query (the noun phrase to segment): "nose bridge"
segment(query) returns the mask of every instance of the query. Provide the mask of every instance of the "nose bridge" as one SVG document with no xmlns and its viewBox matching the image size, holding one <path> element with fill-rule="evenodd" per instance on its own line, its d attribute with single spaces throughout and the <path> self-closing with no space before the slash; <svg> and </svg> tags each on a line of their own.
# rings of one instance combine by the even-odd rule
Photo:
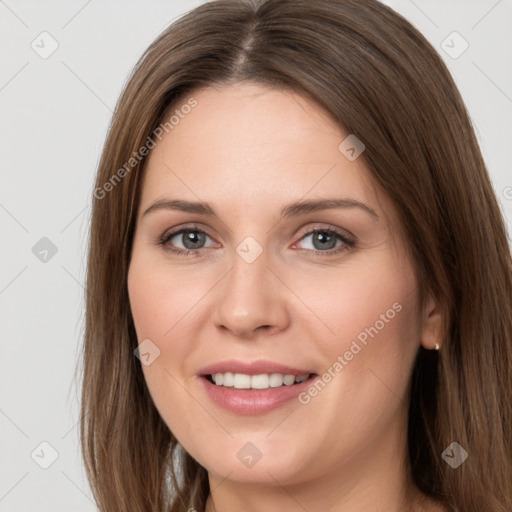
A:
<svg viewBox="0 0 512 512">
<path fill-rule="evenodd" d="M 236 246 L 232 259 L 232 267 L 226 276 L 217 307 L 217 315 L 218 323 L 239 334 L 245 331 L 252 331 L 262 326 L 276 327 L 285 321 L 285 310 L 281 295 L 282 290 L 277 279 L 270 268 L 272 263 L 267 250 L 252 237 L 247 237 Z"/>
</svg>

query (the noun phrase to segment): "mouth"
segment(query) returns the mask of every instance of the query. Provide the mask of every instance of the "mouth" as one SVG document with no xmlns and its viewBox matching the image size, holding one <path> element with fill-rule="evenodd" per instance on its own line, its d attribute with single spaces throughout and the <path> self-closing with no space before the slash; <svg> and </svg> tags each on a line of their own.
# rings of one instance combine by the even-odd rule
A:
<svg viewBox="0 0 512 512">
<path fill-rule="evenodd" d="M 313 373 L 305 373 L 300 375 L 277 373 L 265 373 L 253 375 L 229 372 L 219 373 L 202 375 L 207 381 L 216 386 L 230 388 L 240 390 L 265 390 L 271 388 L 279 388 L 285 386 L 294 386 L 302 383 L 317 375 Z"/>
<path fill-rule="evenodd" d="M 226 361 L 212 365 L 201 370 L 198 375 L 208 398 L 216 405 L 223 409 L 236 414 L 251 415 L 264 414 L 282 406 L 294 399 L 317 379 L 319 375 L 306 369 L 300 369 L 265 361 L 254 361 L 245 363 L 238 361 Z"/>
</svg>

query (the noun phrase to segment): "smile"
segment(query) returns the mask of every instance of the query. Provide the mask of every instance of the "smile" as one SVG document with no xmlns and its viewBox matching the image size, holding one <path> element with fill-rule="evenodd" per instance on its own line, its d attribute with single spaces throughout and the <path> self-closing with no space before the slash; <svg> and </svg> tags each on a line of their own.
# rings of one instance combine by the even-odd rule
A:
<svg viewBox="0 0 512 512">
<path fill-rule="evenodd" d="M 308 373 L 298 376 L 291 374 L 274 373 L 268 374 L 251 375 L 239 373 L 226 372 L 213 374 L 207 377 L 212 383 L 218 386 L 230 387 L 237 389 L 256 389 L 261 390 L 271 388 L 275 388 L 283 386 L 289 386 L 303 382 L 309 378 L 311 374 Z"/>
<path fill-rule="evenodd" d="M 310 369 L 293 367 L 266 360 L 250 361 L 228 360 L 209 365 L 198 372 L 198 376 L 202 386 L 209 400 L 222 409 L 236 414 L 251 415 L 257 415 L 269 412 L 282 406 L 291 400 L 296 399 L 300 393 L 305 391 L 319 375 Z"/>
</svg>

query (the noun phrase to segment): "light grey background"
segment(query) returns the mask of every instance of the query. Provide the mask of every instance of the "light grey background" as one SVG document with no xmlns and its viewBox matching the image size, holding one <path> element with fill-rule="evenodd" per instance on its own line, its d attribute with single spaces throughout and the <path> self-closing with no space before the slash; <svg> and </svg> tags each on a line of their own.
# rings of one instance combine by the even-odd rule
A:
<svg viewBox="0 0 512 512">
<path fill-rule="evenodd" d="M 0 511 L 95 511 L 81 465 L 78 441 L 78 388 L 72 382 L 82 336 L 83 318 L 83 287 L 93 179 L 112 110 L 125 80 L 144 49 L 169 23 L 202 1 L 160 1 L 32 1 L 0 0 L 0 131 L 2 185 L 0 191 L 0 304 L 1 320 L 0 401 Z M 497 194 L 512 234 L 512 32 L 512 0 L 495 0 L 389 0 L 385 2 L 409 19 L 430 41 L 446 61 L 468 106 Z M 43 237 L 50 239 L 58 252 L 36 256 L 32 249 L 39 241 L 36 252 L 45 250 Z M 446 53 L 441 46 L 443 41 L 453 56 L 463 48 L 464 41 L 452 31 L 458 32 L 470 47 L 456 59 Z M 59 46 L 53 54 L 43 59 L 31 46 L 44 55 L 56 42 Z M 54 461 L 47 469 L 39 467 Z"/>
</svg>

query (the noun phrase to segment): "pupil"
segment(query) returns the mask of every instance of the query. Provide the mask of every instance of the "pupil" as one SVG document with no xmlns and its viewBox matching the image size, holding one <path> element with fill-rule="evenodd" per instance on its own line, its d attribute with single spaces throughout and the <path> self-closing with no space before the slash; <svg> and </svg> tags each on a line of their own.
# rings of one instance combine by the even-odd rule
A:
<svg viewBox="0 0 512 512">
<path fill-rule="evenodd" d="M 185 247 L 189 249 L 194 249 L 199 248 L 195 246 L 195 245 L 200 245 L 203 240 L 204 236 L 204 234 L 203 233 L 193 232 L 188 232 L 184 233 L 186 234 L 184 242 Z M 188 247 L 187 242 L 192 242 L 193 246 L 194 247 Z M 199 241 L 194 241 L 194 239 L 199 239 Z"/>
<path fill-rule="evenodd" d="M 320 240 L 321 241 L 329 241 L 333 242 L 334 240 L 334 244 L 333 246 L 332 242 L 328 248 L 334 248 L 336 240 L 335 239 L 331 234 L 326 234 L 326 232 L 319 232 L 318 231 L 317 236 Z M 326 245 L 320 245 L 320 248 L 326 248 Z M 314 240 L 316 241 L 316 239 L 314 236 Z M 315 243 L 315 248 L 317 248 Z"/>
</svg>

